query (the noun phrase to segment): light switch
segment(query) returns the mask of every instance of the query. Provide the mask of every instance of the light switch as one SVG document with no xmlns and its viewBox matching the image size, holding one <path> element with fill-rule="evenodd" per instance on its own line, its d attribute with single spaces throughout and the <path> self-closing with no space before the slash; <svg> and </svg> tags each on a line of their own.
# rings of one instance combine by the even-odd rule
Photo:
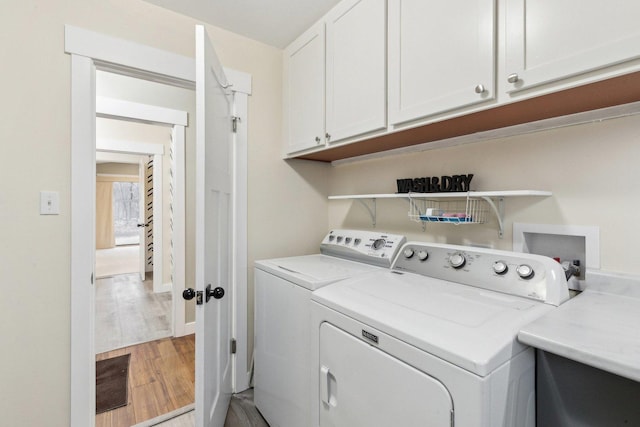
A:
<svg viewBox="0 0 640 427">
<path fill-rule="evenodd" d="M 59 198 L 59 193 L 52 191 L 40 191 L 40 215 L 57 215 L 60 213 Z"/>
</svg>

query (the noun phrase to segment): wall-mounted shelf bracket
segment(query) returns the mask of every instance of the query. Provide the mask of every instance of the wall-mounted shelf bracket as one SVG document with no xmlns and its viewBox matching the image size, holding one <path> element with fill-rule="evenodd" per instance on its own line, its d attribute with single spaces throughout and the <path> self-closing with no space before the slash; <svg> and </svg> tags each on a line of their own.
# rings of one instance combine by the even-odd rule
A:
<svg viewBox="0 0 640 427">
<path fill-rule="evenodd" d="M 497 200 L 497 206 L 494 202 L 490 197 L 486 196 L 480 197 L 490 206 L 494 213 L 497 219 L 499 228 L 498 231 L 499 238 L 502 239 L 504 235 L 504 197 L 499 197 Z"/>
<path fill-rule="evenodd" d="M 370 205 L 365 201 L 369 199 L 364 199 L 358 198 L 360 199 L 356 199 L 368 212 L 371 218 L 372 224 L 372 225 L 375 229 L 376 225 L 377 215 L 376 206 L 376 198 L 371 198 L 370 201 L 371 199 Z"/>
</svg>

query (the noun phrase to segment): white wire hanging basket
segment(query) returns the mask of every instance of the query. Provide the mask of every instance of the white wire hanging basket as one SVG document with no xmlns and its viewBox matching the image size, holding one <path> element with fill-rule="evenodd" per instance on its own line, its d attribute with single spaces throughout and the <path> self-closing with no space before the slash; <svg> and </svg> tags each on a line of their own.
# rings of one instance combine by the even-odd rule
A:
<svg viewBox="0 0 640 427">
<path fill-rule="evenodd" d="M 411 220 L 422 223 L 431 222 L 445 223 L 457 225 L 464 224 L 477 224 L 486 222 L 487 207 L 487 203 L 482 199 L 467 197 L 462 199 L 450 200 L 445 200 L 429 199 L 428 196 L 420 196 L 410 195 L 409 211 L 408 215 Z"/>
</svg>

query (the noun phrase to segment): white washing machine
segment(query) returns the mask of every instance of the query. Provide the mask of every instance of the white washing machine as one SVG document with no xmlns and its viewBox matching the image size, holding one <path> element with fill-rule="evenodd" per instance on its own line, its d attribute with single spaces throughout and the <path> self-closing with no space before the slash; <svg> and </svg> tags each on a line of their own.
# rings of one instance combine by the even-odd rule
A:
<svg viewBox="0 0 640 427">
<path fill-rule="evenodd" d="M 459 246 L 411 242 L 405 245 L 390 270 L 346 280 L 338 286 L 330 285 L 313 292 L 312 301 L 314 389 L 320 391 L 313 401 L 313 426 L 352 427 L 420 426 L 439 427 L 464 426 L 468 427 L 535 426 L 535 351 L 517 341 L 517 334 L 522 327 L 569 299 L 568 289 L 563 268 L 552 259 L 536 255 Z"/>
<path fill-rule="evenodd" d="M 311 425 L 312 383 L 310 366 L 311 354 L 310 308 L 312 291 L 347 278 L 360 277 L 382 270 L 388 270 L 396 253 L 405 241 L 403 236 L 374 232 L 350 230 L 335 230 L 327 233 L 320 246 L 321 254 L 256 261 L 255 266 L 255 342 L 254 403 L 271 427 L 306 427 Z"/>
</svg>

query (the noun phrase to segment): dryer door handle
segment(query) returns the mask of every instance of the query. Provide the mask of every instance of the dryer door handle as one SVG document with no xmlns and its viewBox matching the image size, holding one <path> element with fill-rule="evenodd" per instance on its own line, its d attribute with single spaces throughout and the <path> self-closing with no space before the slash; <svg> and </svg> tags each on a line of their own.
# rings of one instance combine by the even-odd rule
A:
<svg viewBox="0 0 640 427">
<path fill-rule="evenodd" d="M 335 407 L 337 403 L 336 393 L 337 389 L 337 383 L 334 375 L 330 371 L 329 367 L 321 366 L 320 373 L 320 391 L 321 399 L 324 404 L 329 405 Z"/>
</svg>

